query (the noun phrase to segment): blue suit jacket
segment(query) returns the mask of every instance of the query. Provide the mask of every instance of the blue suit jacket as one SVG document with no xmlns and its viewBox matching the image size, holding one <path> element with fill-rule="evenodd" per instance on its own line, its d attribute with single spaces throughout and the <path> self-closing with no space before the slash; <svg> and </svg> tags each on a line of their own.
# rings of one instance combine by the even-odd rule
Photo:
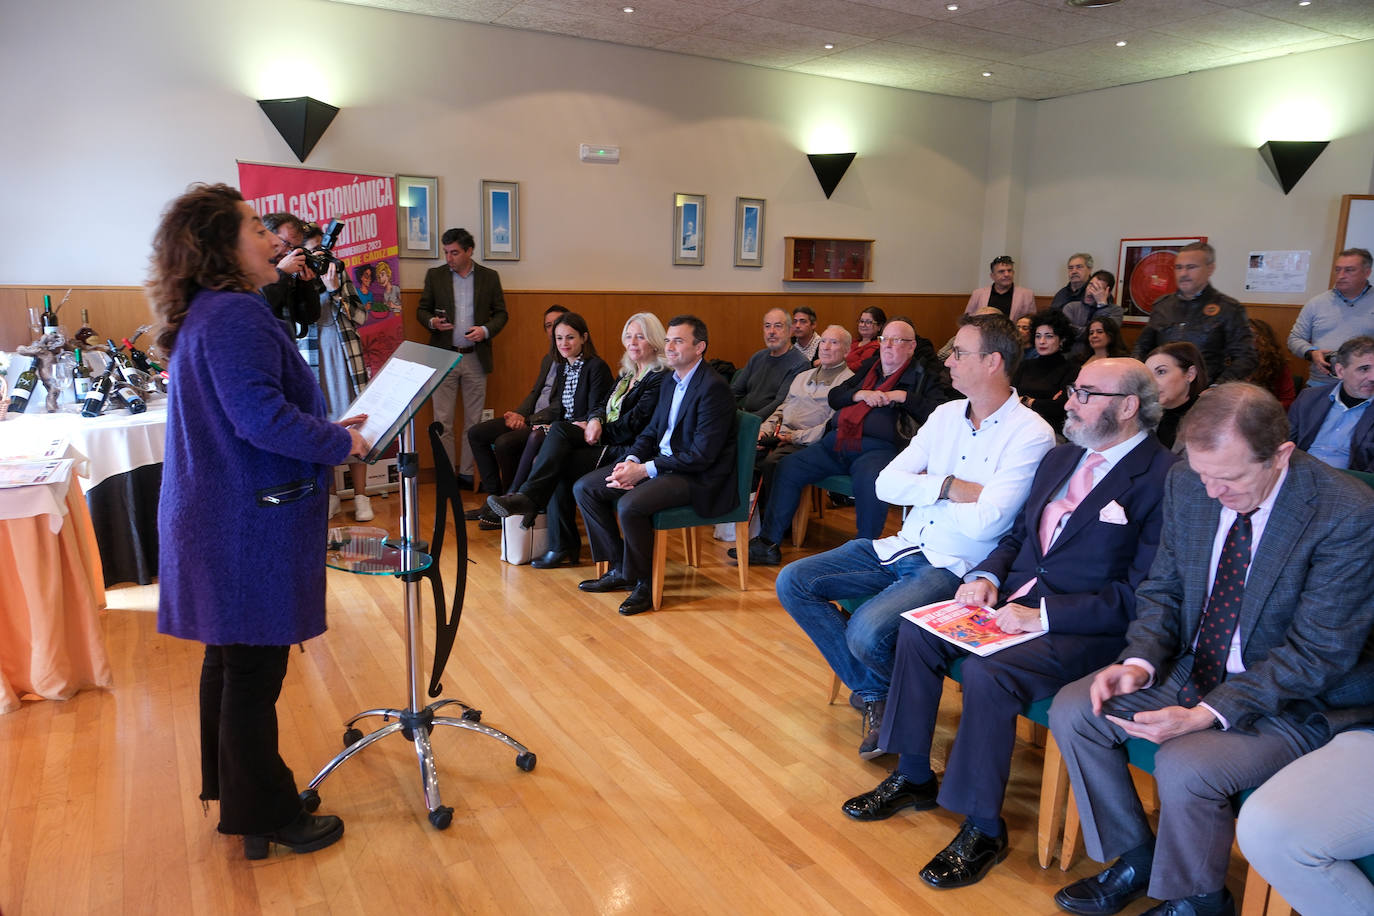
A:
<svg viewBox="0 0 1374 916">
<path fill-rule="evenodd" d="M 1328 385 L 1306 388 L 1298 396 L 1289 409 L 1288 415 L 1291 429 L 1290 439 L 1301 449 L 1308 451 L 1333 405 L 1330 397 L 1336 386 Z M 1352 432 L 1350 446 L 1350 470 L 1374 471 L 1374 404 L 1365 411 Z"/>
<path fill-rule="evenodd" d="M 728 383 L 703 359 L 689 381 L 670 440 L 673 455 L 659 456 L 659 442 L 667 428 L 672 401 L 677 384 L 672 372 L 666 372 L 660 387 L 658 404 L 650 421 L 631 447 L 629 453 L 644 462 L 653 461 L 658 472 L 690 476 L 692 480 L 692 508 L 698 514 L 709 518 L 726 514 L 738 506 L 737 457 L 736 448 L 737 428 L 735 400 Z"/>
<path fill-rule="evenodd" d="M 1013 527 L 990 556 L 974 568 L 999 576 L 1002 596 L 1010 595 L 1034 576 L 1038 583 L 1017 602 L 1035 606 L 1044 598 L 1051 633 L 1090 635 L 1123 635 L 1135 614 L 1135 590 L 1148 573 L 1161 537 L 1163 484 L 1176 457 L 1150 434 L 1113 467 L 1070 516 L 1048 553 L 1042 552 L 1038 530 L 1044 509 L 1076 468 L 1085 450 L 1075 445 L 1062 445 L 1047 453 L 1036 472 L 1026 504 Z M 1125 525 L 1101 520 L 1100 511 L 1114 500 L 1124 512 Z"/>
<path fill-rule="evenodd" d="M 1258 717 L 1283 715 L 1300 720 L 1319 712 L 1338 730 L 1341 709 L 1374 703 L 1374 660 L 1364 648 L 1374 622 L 1374 580 L 1367 567 L 1374 554 L 1374 490 L 1298 450 L 1292 452 L 1286 478 L 1250 565 L 1238 624 L 1244 672 L 1230 675 L 1202 699 L 1236 727 L 1247 731 Z M 1155 666 L 1157 683 L 1167 677 L 1175 661 L 1190 651 L 1208 595 L 1210 561 L 1221 508 L 1186 464 L 1179 464 L 1170 474 L 1165 488 L 1163 537 L 1149 576 L 1137 592 L 1137 615 L 1119 659 L 1139 657 Z"/>
</svg>

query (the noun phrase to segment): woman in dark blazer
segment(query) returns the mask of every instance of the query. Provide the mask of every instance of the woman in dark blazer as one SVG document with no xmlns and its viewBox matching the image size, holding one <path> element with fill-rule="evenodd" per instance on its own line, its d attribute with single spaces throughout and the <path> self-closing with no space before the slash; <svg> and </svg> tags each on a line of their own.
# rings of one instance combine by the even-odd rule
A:
<svg viewBox="0 0 1374 916">
<path fill-rule="evenodd" d="M 596 468 L 620 461 L 653 414 L 664 375 L 661 359 L 665 329 L 653 313 L 637 313 L 628 319 L 621 334 L 626 353 L 622 358 L 620 375 L 608 398 L 594 409 L 586 420 L 561 420 L 552 424 L 526 479 L 519 489 L 504 496 L 488 497 L 488 507 L 499 516 L 522 515 L 528 527 L 541 509 L 548 508 L 549 538 L 547 553 L 533 559 L 531 565 L 539 569 L 578 563 L 581 544 L 576 522 L 572 485 L 583 475 Z"/>
<path fill-rule="evenodd" d="M 200 685 L 202 801 L 219 800 L 219 832 L 243 835 L 246 858 L 265 858 L 271 841 L 303 853 L 332 844 L 344 833 L 339 817 L 309 815 L 301 805 L 291 771 L 279 756 L 276 707 L 291 647 L 325 630 L 325 565 L 328 483 L 333 467 L 368 449 L 355 427 L 364 416 L 329 422 L 320 385 L 286 329 L 257 290 L 276 280 L 273 238 L 236 189 L 221 185 L 194 185 L 168 207 L 155 234 L 148 293 L 159 320 L 158 346 L 171 353 L 167 443 L 159 507 L 160 572 L 158 632 L 206 643 Z"/>
<path fill-rule="evenodd" d="M 611 373 L 605 361 L 598 356 L 585 320 L 578 313 L 566 312 L 558 318 L 551 332 L 549 360 L 557 370 L 548 406 L 530 417 L 530 432 L 507 492 L 516 492 L 527 478 L 551 424 L 561 420 L 584 422 L 603 405 L 611 387 Z"/>
</svg>

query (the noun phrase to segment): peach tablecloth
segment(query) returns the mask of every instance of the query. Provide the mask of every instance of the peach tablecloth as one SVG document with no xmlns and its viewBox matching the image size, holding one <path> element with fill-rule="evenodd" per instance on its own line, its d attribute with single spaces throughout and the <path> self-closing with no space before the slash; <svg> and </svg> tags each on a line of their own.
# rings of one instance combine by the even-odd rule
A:
<svg viewBox="0 0 1374 916">
<path fill-rule="evenodd" d="M 23 694 L 33 694 L 50 699 L 67 699 L 83 687 L 110 687 L 113 683 L 99 616 L 105 602 L 102 567 L 86 503 L 77 486 L 67 488 L 65 520 L 56 534 L 51 530 L 48 514 L 0 520 L 0 611 L 0 714 L 18 710 Z"/>
</svg>

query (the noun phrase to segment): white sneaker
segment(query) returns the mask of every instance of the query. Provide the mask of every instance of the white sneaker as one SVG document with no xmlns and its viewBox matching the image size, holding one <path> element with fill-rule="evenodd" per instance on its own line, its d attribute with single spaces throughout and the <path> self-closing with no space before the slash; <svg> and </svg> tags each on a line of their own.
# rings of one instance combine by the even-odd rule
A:
<svg viewBox="0 0 1374 916">
<path fill-rule="evenodd" d="M 355 520 L 359 522 L 365 522 L 373 520 L 374 514 L 369 497 L 362 495 L 354 496 L 354 508 L 353 512 Z"/>
<path fill-rule="evenodd" d="M 332 518 L 340 512 L 341 506 L 340 498 L 335 494 L 330 494 L 328 506 L 328 518 Z"/>
</svg>

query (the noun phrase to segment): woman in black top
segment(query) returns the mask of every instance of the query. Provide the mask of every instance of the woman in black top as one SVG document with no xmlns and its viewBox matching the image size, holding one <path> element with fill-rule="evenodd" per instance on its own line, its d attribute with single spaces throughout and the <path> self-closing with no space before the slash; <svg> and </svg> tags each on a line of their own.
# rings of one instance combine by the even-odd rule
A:
<svg viewBox="0 0 1374 916">
<path fill-rule="evenodd" d="M 1154 377 L 1160 392 L 1160 403 L 1166 409 L 1155 433 L 1165 446 L 1176 452 L 1181 451 L 1181 441 L 1175 449 L 1178 427 L 1182 418 L 1196 401 L 1198 396 L 1208 385 L 1207 371 L 1201 353 L 1194 344 L 1184 341 L 1173 341 L 1156 348 L 1147 356 L 1146 365 Z"/>
<path fill-rule="evenodd" d="M 1032 408 L 1053 427 L 1057 435 L 1061 435 L 1065 417 L 1065 387 L 1075 380 L 1079 368 L 1077 362 L 1069 359 L 1066 354 L 1074 339 L 1074 332 L 1067 318 L 1061 312 L 1046 310 L 1032 316 L 1031 339 L 1037 354 L 1035 359 L 1023 360 L 1012 382 L 1023 404 Z"/>
</svg>

